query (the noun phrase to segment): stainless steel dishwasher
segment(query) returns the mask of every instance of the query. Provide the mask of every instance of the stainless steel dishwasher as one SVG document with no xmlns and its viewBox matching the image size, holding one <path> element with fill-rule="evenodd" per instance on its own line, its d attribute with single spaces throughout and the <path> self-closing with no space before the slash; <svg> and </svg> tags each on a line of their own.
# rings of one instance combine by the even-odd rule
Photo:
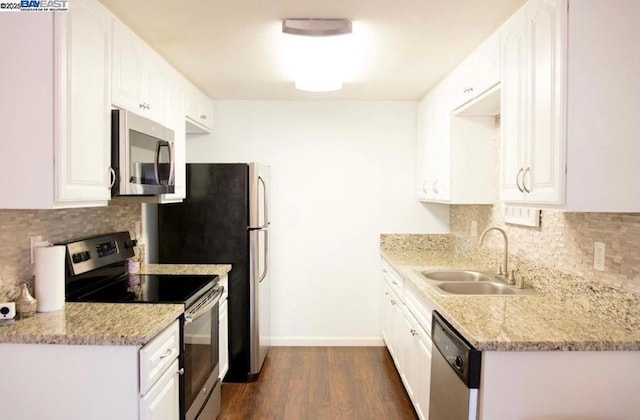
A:
<svg viewBox="0 0 640 420">
<path fill-rule="evenodd" d="M 480 379 L 481 363 L 481 352 L 474 348 L 435 310 L 432 321 L 432 341 L 438 351 L 432 351 L 429 420 L 477 420 L 478 392 Z"/>
</svg>

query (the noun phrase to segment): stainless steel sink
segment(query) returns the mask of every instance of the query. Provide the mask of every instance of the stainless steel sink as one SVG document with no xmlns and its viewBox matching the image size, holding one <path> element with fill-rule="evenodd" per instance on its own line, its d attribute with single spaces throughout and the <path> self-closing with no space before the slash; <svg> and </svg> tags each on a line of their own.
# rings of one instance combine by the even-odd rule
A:
<svg viewBox="0 0 640 420">
<path fill-rule="evenodd" d="M 512 288 L 504 284 L 492 282 L 488 282 L 476 282 L 472 283 L 466 282 L 444 282 L 437 285 L 438 288 L 445 292 L 458 295 L 507 295 L 520 294 L 517 289 Z"/>
<path fill-rule="evenodd" d="M 427 282 L 437 289 L 440 293 L 448 295 L 486 296 L 497 295 L 536 295 L 540 293 L 534 289 L 523 289 L 508 285 L 500 277 L 491 275 L 485 272 L 474 270 L 435 270 L 431 271 L 418 271 L 424 278 Z"/>
<path fill-rule="evenodd" d="M 423 276 L 431 280 L 438 281 L 464 282 L 487 281 L 493 280 L 487 275 L 478 271 L 466 270 L 452 270 L 450 271 L 426 271 L 420 272 Z"/>
</svg>

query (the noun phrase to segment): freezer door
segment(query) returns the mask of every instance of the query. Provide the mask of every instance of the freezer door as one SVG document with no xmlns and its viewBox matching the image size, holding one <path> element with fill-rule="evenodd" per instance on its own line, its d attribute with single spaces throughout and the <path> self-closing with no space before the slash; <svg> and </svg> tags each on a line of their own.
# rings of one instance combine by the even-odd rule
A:
<svg viewBox="0 0 640 420">
<path fill-rule="evenodd" d="M 264 165 L 257 163 L 249 163 L 249 228 L 254 229 L 266 227 L 270 223 L 269 214 L 270 175 L 270 170 L 269 166 Z"/>
</svg>

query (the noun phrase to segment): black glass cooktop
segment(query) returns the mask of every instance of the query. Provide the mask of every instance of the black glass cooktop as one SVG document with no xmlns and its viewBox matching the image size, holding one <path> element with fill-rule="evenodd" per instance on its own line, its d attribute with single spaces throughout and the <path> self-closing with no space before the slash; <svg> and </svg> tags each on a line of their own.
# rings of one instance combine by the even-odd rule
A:
<svg viewBox="0 0 640 420">
<path fill-rule="evenodd" d="M 74 293 L 67 293 L 67 301 L 84 302 L 101 302 L 118 303 L 122 302 L 143 303 L 184 303 L 187 308 L 203 294 L 214 286 L 217 281 L 217 276 L 189 275 L 154 275 L 132 274 L 123 274 L 116 277 L 102 280 L 98 286 L 94 280 L 92 289 L 79 290 Z"/>
</svg>

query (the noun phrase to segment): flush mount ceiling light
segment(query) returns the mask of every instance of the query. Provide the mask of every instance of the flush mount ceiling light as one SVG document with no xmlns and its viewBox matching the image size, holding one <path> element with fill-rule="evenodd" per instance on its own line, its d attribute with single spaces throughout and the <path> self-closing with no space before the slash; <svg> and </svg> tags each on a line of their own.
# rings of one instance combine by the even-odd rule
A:
<svg viewBox="0 0 640 420">
<path fill-rule="evenodd" d="M 348 34 L 352 32 L 352 26 L 351 21 L 344 19 L 285 19 L 282 24 L 282 29 L 283 33 L 294 35 L 313 36 L 327 36 Z"/>
<path fill-rule="evenodd" d="M 353 54 L 349 35 L 352 34 L 352 23 L 345 19 L 285 19 L 282 23 L 282 31 L 287 38 L 286 57 L 287 65 L 291 69 L 297 90 L 323 92 L 341 89 L 347 73 L 350 61 L 349 56 Z"/>
</svg>

